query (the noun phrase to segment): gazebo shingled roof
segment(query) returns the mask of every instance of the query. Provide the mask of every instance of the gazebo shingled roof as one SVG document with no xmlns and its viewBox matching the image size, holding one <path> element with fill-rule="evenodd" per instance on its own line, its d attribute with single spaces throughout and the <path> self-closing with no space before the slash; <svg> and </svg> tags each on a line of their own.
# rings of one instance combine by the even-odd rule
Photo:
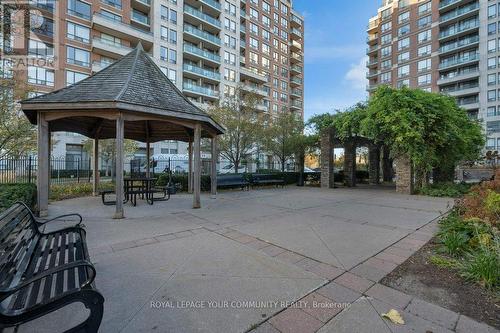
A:
<svg viewBox="0 0 500 333">
<path fill-rule="evenodd" d="M 101 127 L 99 138 L 103 139 L 115 137 L 114 122 L 107 124 L 96 118 L 99 111 L 110 109 L 117 109 L 142 114 L 154 115 L 164 119 L 166 123 L 150 122 L 148 138 L 143 125 L 131 122 L 125 125 L 125 138 L 145 142 L 147 139 L 151 142 L 173 139 L 175 140 L 188 141 L 191 134 L 183 127 L 167 121 L 176 119 L 189 122 L 194 121 L 203 123 L 203 136 L 209 136 L 206 131 L 216 134 L 223 134 L 224 128 L 218 124 L 205 112 L 190 102 L 164 74 L 139 44 L 134 50 L 119 60 L 94 75 L 68 87 L 43 95 L 22 101 L 22 109 L 32 124 L 37 124 L 37 111 L 49 110 L 74 111 L 82 112 L 80 117 L 75 113 L 70 117 L 50 122 L 50 131 L 69 131 L 76 132 L 89 137 L 94 137 L 97 124 Z"/>
<path fill-rule="evenodd" d="M 99 174 L 99 140 L 115 138 L 116 150 L 116 205 L 115 218 L 123 218 L 124 181 L 123 176 L 124 152 L 124 139 L 146 142 L 147 162 L 149 166 L 150 143 L 165 140 L 177 140 L 189 142 L 189 158 L 188 187 L 193 193 L 193 208 L 200 208 L 201 174 L 201 151 L 200 142 L 202 137 L 211 138 L 212 145 L 211 176 L 211 192 L 215 196 L 216 188 L 217 136 L 224 133 L 224 129 L 207 114 L 188 100 L 163 73 L 143 49 L 140 42 L 137 47 L 127 55 L 101 71 L 71 86 L 47 94 L 22 101 L 20 106 L 31 123 L 38 125 L 38 136 L 37 201 L 40 215 L 45 216 L 48 210 L 50 139 L 50 132 L 61 131 L 75 132 L 94 139 L 93 173 L 94 193 L 98 192 Z M 149 176 L 149 167 L 146 167 L 146 176 Z"/>
</svg>

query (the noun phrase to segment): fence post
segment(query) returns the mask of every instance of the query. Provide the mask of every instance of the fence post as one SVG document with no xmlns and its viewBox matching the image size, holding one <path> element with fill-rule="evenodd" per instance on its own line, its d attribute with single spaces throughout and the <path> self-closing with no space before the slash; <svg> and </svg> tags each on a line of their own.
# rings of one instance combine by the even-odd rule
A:
<svg viewBox="0 0 500 333">
<path fill-rule="evenodd" d="M 28 162 L 28 183 L 31 183 L 32 179 L 32 157 L 30 154 Z"/>
<path fill-rule="evenodd" d="M 77 183 L 81 182 L 80 181 L 80 159 L 77 159 Z"/>
</svg>

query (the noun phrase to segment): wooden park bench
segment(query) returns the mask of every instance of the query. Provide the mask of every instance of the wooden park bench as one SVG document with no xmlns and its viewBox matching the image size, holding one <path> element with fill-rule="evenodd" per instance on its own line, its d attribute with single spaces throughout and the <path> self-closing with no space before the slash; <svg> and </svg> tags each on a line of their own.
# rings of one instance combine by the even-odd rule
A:
<svg viewBox="0 0 500 333">
<path fill-rule="evenodd" d="M 284 187 L 285 185 L 285 181 L 281 175 L 277 174 L 254 174 L 252 177 L 252 186 L 271 185 L 281 186 Z"/>
<path fill-rule="evenodd" d="M 217 178 L 217 187 L 220 188 L 241 188 L 242 190 L 247 189 L 248 191 L 250 184 L 250 183 L 246 178 L 244 174 L 225 174 L 223 175 L 218 175 Z"/>
<path fill-rule="evenodd" d="M 80 215 L 74 214 L 63 215 L 47 221 L 39 221 L 24 203 L 18 202 L 0 214 L 0 332 L 4 328 L 20 325 L 50 313 L 72 303 L 79 302 L 84 304 L 86 308 L 90 309 L 90 316 L 83 322 L 67 332 L 97 332 L 102 319 L 104 298 L 95 288 L 94 280 L 97 272 L 89 259 L 86 242 L 85 230 L 80 226 L 82 219 Z M 69 218 L 77 218 L 78 222 L 74 225 L 49 232 L 45 231 L 47 225 L 55 221 L 69 222 Z"/>
</svg>

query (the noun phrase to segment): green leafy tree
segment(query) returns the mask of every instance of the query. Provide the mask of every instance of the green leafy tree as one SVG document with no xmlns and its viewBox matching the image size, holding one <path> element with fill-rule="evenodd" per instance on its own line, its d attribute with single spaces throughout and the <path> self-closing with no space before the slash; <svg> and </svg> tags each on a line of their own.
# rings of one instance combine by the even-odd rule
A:
<svg viewBox="0 0 500 333">
<path fill-rule="evenodd" d="M 29 91 L 28 87 L 19 80 L 11 76 L 11 73 L 3 73 L 0 69 L 0 158 L 11 157 L 18 157 L 22 155 L 36 151 L 36 128 L 30 124 L 26 117 L 21 111 L 19 101 L 27 97 Z"/>
<path fill-rule="evenodd" d="M 234 166 L 235 173 L 238 173 L 241 163 L 251 154 L 255 151 L 258 143 L 263 133 L 263 129 L 267 120 L 266 116 L 261 112 L 257 111 L 257 105 L 261 99 L 256 94 L 250 93 L 244 94 L 238 87 L 234 96 L 229 96 L 222 100 L 219 105 L 213 107 L 208 110 L 209 114 L 219 123 L 225 127 L 225 133 L 219 137 L 218 144 L 220 155 L 231 162 Z"/>
<path fill-rule="evenodd" d="M 304 134 L 304 124 L 301 118 L 297 114 L 288 112 L 280 112 L 277 116 L 271 118 L 263 136 L 262 144 L 264 149 L 279 159 L 283 173 L 285 170 L 285 163 L 294 157 L 302 161 L 305 149 L 308 145 L 306 137 Z"/>
<path fill-rule="evenodd" d="M 468 118 L 466 111 L 458 106 L 454 98 L 439 94 L 426 92 L 422 90 L 405 88 L 397 89 L 382 85 L 375 93 L 369 103 L 361 123 L 361 133 L 389 146 L 393 157 L 402 154 L 409 156 L 414 165 L 417 177 L 417 190 L 426 176 L 435 166 L 453 168 L 459 161 L 477 158 L 484 143 L 480 124 Z"/>
</svg>

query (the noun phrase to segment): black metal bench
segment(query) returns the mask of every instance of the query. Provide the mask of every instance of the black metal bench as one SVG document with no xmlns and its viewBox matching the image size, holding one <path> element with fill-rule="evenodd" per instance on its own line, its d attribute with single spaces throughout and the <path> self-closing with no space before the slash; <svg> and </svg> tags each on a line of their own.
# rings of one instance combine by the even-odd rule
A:
<svg viewBox="0 0 500 333">
<path fill-rule="evenodd" d="M 217 178 L 217 187 L 220 188 L 241 188 L 242 190 L 246 189 L 248 190 L 250 186 L 250 183 L 246 178 L 244 174 L 226 174 L 224 175 L 218 175 Z"/>
<path fill-rule="evenodd" d="M 17 326 L 32 320 L 76 302 L 83 303 L 90 311 L 89 317 L 82 323 L 66 332 L 97 332 L 102 319 L 104 298 L 95 288 L 94 282 L 96 271 L 89 259 L 86 243 L 85 230 L 80 226 L 82 218 L 77 214 L 68 214 L 46 221 L 41 221 L 37 219 L 26 205 L 19 202 L 0 214 L 0 331 L 7 327 Z M 74 225 L 49 232 L 45 231 L 47 225 L 54 221 L 68 222 L 72 218 L 77 218 L 78 222 Z"/>
<path fill-rule="evenodd" d="M 268 185 L 285 186 L 285 181 L 281 175 L 277 174 L 254 174 L 252 177 L 252 186 Z"/>
<path fill-rule="evenodd" d="M 102 199 L 102 203 L 105 205 L 116 205 L 116 200 L 108 200 L 107 201 L 106 196 L 110 194 L 115 194 L 115 191 L 113 190 L 104 190 L 99 192 L 100 196 L 101 194 Z"/>
</svg>

